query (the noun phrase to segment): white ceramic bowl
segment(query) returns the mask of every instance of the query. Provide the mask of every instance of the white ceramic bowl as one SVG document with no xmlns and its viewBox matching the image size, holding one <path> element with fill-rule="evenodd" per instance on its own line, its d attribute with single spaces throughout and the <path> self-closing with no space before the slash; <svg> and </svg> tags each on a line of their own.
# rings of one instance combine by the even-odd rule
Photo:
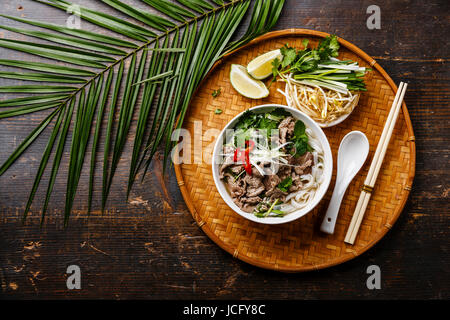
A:
<svg viewBox="0 0 450 320">
<path fill-rule="evenodd" d="M 218 137 L 213 151 L 212 166 L 213 176 L 215 184 L 221 196 L 228 206 L 241 216 L 252 221 L 265 224 L 279 224 L 293 221 L 305 215 L 314 209 L 326 193 L 330 183 L 332 175 L 333 164 L 332 155 L 329 143 L 322 129 L 307 115 L 295 109 L 290 108 L 286 106 L 274 104 L 267 104 L 254 107 L 248 110 L 257 112 L 265 112 L 274 108 L 282 108 L 291 113 L 293 117 L 304 122 L 306 126 L 312 130 L 314 134 L 320 142 L 324 151 L 324 179 L 316 193 L 314 198 L 309 202 L 307 206 L 300 210 L 288 214 L 283 217 L 273 217 L 257 218 L 254 214 L 245 212 L 238 207 L 233 201 L 225 186 L 224 182 L 219 178 L 219 170 L 225 132 L 228 129 L 232 129 L 237 122 L 242 113 L 233 118 L 224 128 Z"/>
</svg>

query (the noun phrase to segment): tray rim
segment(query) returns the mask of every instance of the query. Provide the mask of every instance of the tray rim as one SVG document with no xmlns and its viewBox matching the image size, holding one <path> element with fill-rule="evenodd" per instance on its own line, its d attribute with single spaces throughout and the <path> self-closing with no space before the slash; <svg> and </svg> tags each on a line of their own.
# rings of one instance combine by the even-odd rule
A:
<svg viewBox="0 0 450 320">
<path fill-rule="evenodd" d="M 411 121 L 405 102 L 402 103 L 402 111 L 409 135 L 410 163 L 405 191 L 406 191 L 389 224 L 374 238 L 365 246 L 357 250 L 353 249 L 350 253 L 345 254 L 341 257 L 330 262 L 325 262 L 315 265 L 304 265 L 300 267 L 280 266 L 277 264 L 271 264 L 240 254 L 237 249 L 223 242 L 209 227 L 206 222 L 200 219 L 198 213 L 193 204 L 183 179 L 181 164 L 174 164 L 176 178 L 183 198 L 191 214 L 198 225 L 212 241 L 235 258 L 257 267 L 265 269 L 289 273 L 297 273 L 323 269 L 335 266 L 351 260 L 362 254 L 371 248 L 383 238 L 392 227 L 398 219 L 404 208 L 409 197 L 415 174 L 416 151 L 415 138 Z M 239 51 L 261 42 L 280 37 L 297 36 L 302 36 L 325 37 L 331 35 L 328 33 L 309 29 L 293 28 L 280 30 L 270 32 L 256 38 L 245 45 L 228 53 L 215 63 L 206 75 L 198 87 L 197 90 L 202 86 L 205 81 L 225 59 Z M 377 69 L 395 93 L 397 90 L 397 86 L 387 73 L 377 62 L 377 61 L 355 45 L 339 37 L 338 38 L 339 43 L 357 55 L 368 63 L 371 67 Z M 346 246 L 352 248 L 351 244 Z"/>
</svg>

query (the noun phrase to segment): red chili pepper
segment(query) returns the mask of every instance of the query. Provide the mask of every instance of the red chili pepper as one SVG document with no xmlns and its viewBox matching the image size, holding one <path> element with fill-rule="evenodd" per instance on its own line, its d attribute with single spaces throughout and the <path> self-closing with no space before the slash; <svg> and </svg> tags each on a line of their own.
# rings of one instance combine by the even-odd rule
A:
<svg viewBox="0 0 450 320">
<path fill-rule="evenodd" d="M 245 163 L 244 167 L 247 173 L 247 174 L 251 175 L 252 174 L 252 170 L 251 165 L 249 158 L 249 151 L 248 147 L 245 151 Z"/>
<path fill-rule="evenodd" d="M 255 142 L 251 140 L 246 140 L 245 143 L 245 148 L 243 151 L 241 148 L 237 148 L 234 152 L 234 156 L 233 158 L 234 162 L 244 162 L 244 168 L 249 175 L 253 174 L 252 173 L 251 162 L 250 164 L 249 156 L 250 152 L 254 149 L 255 145 Z"/>
<path fill-rule="evenodd" d="M 246 140 L 245 143 L 246 148 L 249 149 L 250 152 L 254 149 L 255 143 L 254 141 L 250 140 Z"/>
<path fill-rule="evenodd" d="M 234 155 L 233 160 L 235 162 L 242 162 L 246 159 L 244 159 L 244 155 L 243 151 L 239 148 L 238 148 L 234 151 Z"/>
<path fill-rule="evenodd" d="M 255 146 L 255 142 L 251 140 L 249 141 L 250 145 L 250 151 L 252 151 L 253 150 Z"/>
<path fill-rule="evenodd" d="M 245 153 L 245 163 L 244 167 L 247 173 L 247 174 L 251 175 L 252 173 L 251 162 L 250 164 L 249 156 L 250 152 L 253 148 L 255 144 L 253 141 L 249 140 L 244 142 L 246 146 Z"/>
</svg>

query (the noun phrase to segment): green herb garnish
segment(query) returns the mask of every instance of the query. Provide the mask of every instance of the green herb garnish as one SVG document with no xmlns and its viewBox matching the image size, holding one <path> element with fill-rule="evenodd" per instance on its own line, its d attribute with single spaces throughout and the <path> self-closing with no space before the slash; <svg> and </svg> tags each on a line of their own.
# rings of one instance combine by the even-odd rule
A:
<svg viewBox="0 0 450 320">
<path fill-rule="evenodd" d="M 221 114 L 223 111 L 221 109 L 217 108 L 214 112 L 216 114 Z"/>
<path fill-rule="evenodd" d="M 287 177 L 281 182 L 277 185 L 277 188 L 284 192 L 288 192 L 289 187 L 293 185 L 292 184 L 293 182 L 291 177 Z"/>
<path fill-rule="evenodd" d="M 234 181 L 237 181 L 242 174 L 246 172 L 245 170 L 242 170 L 239 174 L 235 176 Z"/>
<path fill-rule="evenodd" d="M 278 108 L 266 113 L 255 113 L 249 110 L 245 111 L 239 119 L 237 123 L 234 128 L 235 130 L 235 146 L 243 146 L 244 141 L 251 138 L 255 130 L 261 131 L 265 133 L 268 139 L 270 136 L 272 130 L 276 130 L 280 122 L 285 118 L 292 115 L 290 113 L 281 108 Z"/>
<path fill-rule="evenodd" d="M 295 150 L 295 154 L 294 152 L 295 157 L 298 157 L 304 155 L 308 150 L 308 143 L 301 139 L 299 139 L 294 142 Z"/>
<path fill-rule="evenodd" d="M 286 214 L 285 212 L 281 210 L 275 209 L 273 208 L 278 204 L 282 204 L 283 202 L 278 199 L 276 199 L 273 203 L 267 202 L 261 202 L 261 203 L 257 205 L 254 212 L 253 212 L 256 217 L 263 218 L 269 216 L 269 214 L 273 214 L 270 216 L 278 217 L 282 217 Z M 263 210 L 261 210 L 262 205 L 267 206 L 271 206 L 267 209 Z"/>
<path fill-rule="evenodd" d="M 269 136 L 270 138 L 271 132 L 272 130 L 276 130 L 278 127 L 278 122 L 270 119 L 266 116 L 262 117 L 261 117 L 257 125 L 257 128 L 260 130 L 264 130 L 268 138 Z"/>
<path fill-rule="evenodd" d="M 235 129 L 249 129 L 249 128 L 254 126 L 254 124 L 258 121 L 259 117 L 259 114 L 254 113 L 249 110 L 246 110 L 239 119 L 236 125 L 235 124 Z"/>
<path fill-rule="evenodd" d="M 289 112 L 284 109 L 280 108 L 278 108 L 268 113 L 266 113 L 265 116 L 266 118 L 279 122 L 285 118 L 289 116 L 292 116 Z"/>
<path fill-rule="evenodd" d="M 220 87 L 219 89 L 213 91 L 212 94 L 212 95 L 214 98 L 220 95 L 221 91 Z"/>
<path fill-rule="evenodd" d="M 279 199 L 276 199 L 273 203 L 269 209 L 265 214 L 265 216 L 268 216 L 271 212 L 277 203 L 278 203 Z"/>
<path fill-rule="evenodd" d="M 307 151 L 311 151 L 312 149 L 308 144 L 308 137 L 306 134 L 306 127 L 304 123 L 300 120 L 297 120 L 295 124 L 294 131 L 294 135 L 292 139 L 294 144 L 295 149 L 295 153 L 294 154 L 296 157 L 301 156 L 307 152 Z"/>
<path fill-rule="evenodd" d="M 363 67 L 359 67 L 356 62 L 349 60 L 341 61 L 336 59 L 340 46 L 337 38 L 334 34 L 321 40 L 318 46 L 314 49 L 308 48 L 308 40 L 303 40 L 304 49 L 300 50 L 290 47 L 287 44 L 280 49 L 282 56 L 281 60 L 276 58 L 272 63 L 273 82 L 279 74 L 289 73 L 293 73 L 295 80 L 299 80 L 306 85 L 313 85 L 331 89 L 349 90 L 356 91 L 366 91 L 365 84 L 362 78 L 366 71 L 370 70 Z"/>
<path fill-rule="evenodd" d="M 305 135 L 306 127 L 304 123 L 302 121 L 298 120 L 299 121 L 296 121 L 294 128 L 294 136 L 295 138 L 299 138 Z"/>
<path fill-rule="evenodd" d="M 286 214 L 285 212 L 281 210 L 274 209 L 270 212 L 273 214 L 275 214 L 275 217 L 282 217 Z"/>
</svg>

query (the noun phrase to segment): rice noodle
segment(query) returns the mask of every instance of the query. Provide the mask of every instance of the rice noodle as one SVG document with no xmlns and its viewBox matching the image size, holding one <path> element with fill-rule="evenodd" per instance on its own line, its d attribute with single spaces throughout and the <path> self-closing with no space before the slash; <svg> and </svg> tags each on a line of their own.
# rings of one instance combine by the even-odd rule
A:
<svg viewBox="0 0 450 320">
<path fill-rule="evenodd" d="M 305 174 L 300 177 L 303 183 L 302 188 L 297 191 L 287 195 L 284 203 L 280 207 L 281 210 L 287 213 L 291 213 L 307 206 L 309 202 L 313 200 L 318 189 L 323 181 L 324 161 L 324 154 L 323 149 L 318 139 L 314 136 L 312 131 L 310 128 L 306 128 L 306 133 L 308 137 L 308 144 L 315 150 L 311 152 L 315 161 L 310 174 Z"/>
</svg>

